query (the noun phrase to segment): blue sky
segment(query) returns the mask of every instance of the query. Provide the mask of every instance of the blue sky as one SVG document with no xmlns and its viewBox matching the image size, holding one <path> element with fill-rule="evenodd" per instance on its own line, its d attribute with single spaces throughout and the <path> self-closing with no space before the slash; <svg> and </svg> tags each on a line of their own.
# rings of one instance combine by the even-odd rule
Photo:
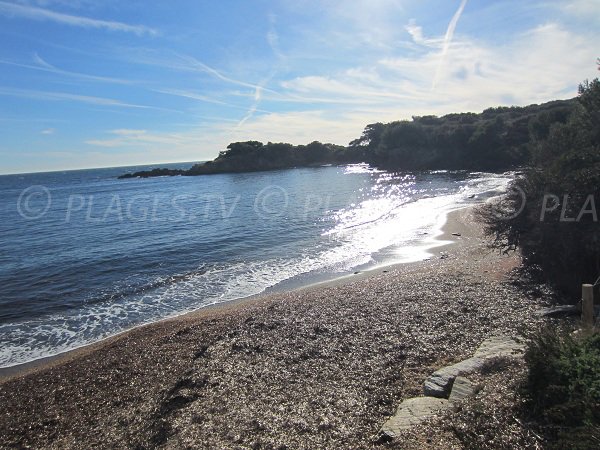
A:
<svg viewBox="0 0 600 450">
<path fill-rule="evenodd" d="M 299 0 L 257 1 L 26 0 L 0 1 L 0 173 L 7 173 L 211 159 L 232 140 L 284 141 L 299 144 L 315 140 L 344 144 L 359 136 L 366 123 L 397 120 L 419 115 L 482 110 L 496 105 L 522 105 L 575 96 L 579 82 L 598 76 L 596 60 L 600 55 L 600 0 L 526 1 L 443 0 L 437 1 L 397 0 L 319 1 Z"/>
</svg>

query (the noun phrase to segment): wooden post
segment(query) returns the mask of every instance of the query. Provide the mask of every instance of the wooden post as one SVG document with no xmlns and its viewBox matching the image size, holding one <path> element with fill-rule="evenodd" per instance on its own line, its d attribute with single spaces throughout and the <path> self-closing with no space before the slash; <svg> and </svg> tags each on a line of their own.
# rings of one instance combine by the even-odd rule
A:
<svg viewBox="0 0 600 450">
<path fill-rule="evenodd" d="M 593 327 L 594 323 L 594 306 L 593 289 L 593 285 L 589 284 L 582 284 L 582 322 L 583 326 L 588 327 Z"/>
</svg>

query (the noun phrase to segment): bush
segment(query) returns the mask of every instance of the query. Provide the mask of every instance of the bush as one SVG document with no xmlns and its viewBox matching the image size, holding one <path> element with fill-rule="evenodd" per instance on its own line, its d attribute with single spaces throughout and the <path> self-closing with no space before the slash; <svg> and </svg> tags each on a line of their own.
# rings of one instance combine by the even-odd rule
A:
<svg viewBox="0 0 600 450">
<path fill-rule="evenodd" d="M 565 330 L 557 331 L 553 328 L 547 326 L 534 335 L 525 354 L 525 359 L 529 369 L 525 387 L 528 411 L 543 427 L 551 448 L 600 448 L 600 333 L 594 331 L 575 338 Z"/>
<path fill-rule="evenodd" d="M 582 84 L 579 91 L 578 104 L 565 124 L 556 122 L 547 127 L 541 122 L 532 127 L 531 166 L 513 185 L 516 189 L 495 207 L 489 205 L 481 211 L 488 233 L 494 236 L 496 246 L 505 250 L 521 248 L 526 266 L 540 266 L 547 281 L 574 301 L 578 300 L 582 283 L 593 283 L 600 273 L 600 239 L 597 206 L 600 199 L 600 83 L 597 79 Z M 526 201 L 523 205 L 523 194 Z"/>
</svg>

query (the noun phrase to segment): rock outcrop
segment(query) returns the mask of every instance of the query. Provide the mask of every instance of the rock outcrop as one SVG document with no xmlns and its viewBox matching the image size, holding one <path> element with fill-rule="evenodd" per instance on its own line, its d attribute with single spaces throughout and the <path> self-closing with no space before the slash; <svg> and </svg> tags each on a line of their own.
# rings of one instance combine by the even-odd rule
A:
<svg viewBox="0 0 600 450">
<path fill-rule="evenodd" d="M 449 366 L 439 369 L 424 381 L 424 396 L 406 399 L 402 402 L 393 416 L 385 422 L 379 435 L 382 440 L 392 440 L 401 432 L 437 414 L 450 409 L 457 403 L 477 394 L 481 388 L 463 375 L 480 372 L 487 361 L 497 358 L 514 359 L 521 358 L 525 349 L 525 344 L 507 336 L 494 336 L 484 340 L 472 357 Z"/>
</svg>

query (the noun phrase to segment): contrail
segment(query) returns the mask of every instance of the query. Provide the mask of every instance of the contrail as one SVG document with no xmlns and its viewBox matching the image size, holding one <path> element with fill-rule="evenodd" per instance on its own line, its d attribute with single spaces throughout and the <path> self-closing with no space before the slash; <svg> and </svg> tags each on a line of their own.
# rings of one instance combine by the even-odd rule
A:
<svg viewBox="0 0 600 450">
<path fill-rule="evenodd" d="M 431 89 L 433 91 L 438 83 L 445 60 L 446 55 L 453 37 L 454 32 L 457 24 L 467 3 L 467 0 L 462 0 L 460 5 L 458 9 L 452 18 L 448 26 L 445 36 L 439 63 L 433 81 Z"/>
<path fill-rule="evenodd" d="M 0 1 L 0 15 L 11 18 L 16 17 L 40 21 L 48 21 L 80 27 L 87 28 L 95 28 L 113 31 L 131 32 L 139 36 L 146 34 L 155 35 L 159 34 L 157 30 L 139 25 L 133 25 L 121 22 L 101 20 L 55 12 L 50 10 L 31 6 L 15 4 L 4 1 Z"/>
<path fill-rule="evenodd" d="M 263 91 L 271 91 L 265 88 L 267 84 L 275 75 L 276 71 L 274 69 L 271 74 L 265 79 L 255 86 L 254 102 L 243 118 L 237 123 L 237 128 L 239 128 L 243 125 L 253 116 L 261 102 Z M 269 30 L 266 36 L 267 41 L 273 52 L 280 61 L 286 58 L 280 50 L 278 42 L 279 38 L 275 28 L 275 23 L 276 19 L 274 15 L 270 13 L 269 20 L 270 25 Z"/>
<path fill-rule="evenodd" d="M 261 100 L 262 96 L 262 90 L 264 89 L 262 85 L 257 85 L 255 91 L 254 98 L 254 102 L 250 109 L 248 110 L 246 114 L 237 124 L 237 128 L 241 127 L 246 121 L 252 117 L 257 110 Z M 265 85 L 267 81 L 261 84 Z"/>
</svg>

